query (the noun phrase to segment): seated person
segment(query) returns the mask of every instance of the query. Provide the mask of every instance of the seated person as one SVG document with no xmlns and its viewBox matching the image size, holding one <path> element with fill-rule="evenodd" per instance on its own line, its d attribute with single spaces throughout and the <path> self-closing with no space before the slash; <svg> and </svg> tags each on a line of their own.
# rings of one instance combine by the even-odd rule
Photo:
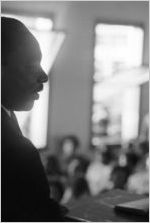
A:
<svg viewBox="0 0 150 223">
<path fill-rule="evenodd" d="M 110 156 L 108 159 L 107 152 L 108 151 L 104 151 L 102 152 L 98 150 L 100 149 L 96 149 L 94 155 L 94 159 L 90 164 L 87 169 L 86 173 L 86 177 L 85 177 L 87 181 L 90 193 L 93 196 L 95 196 L 99 194 L 112 188 L 112 183 L 110 180 L 111 173 L 112 169 L 112 162 Z"/>
<path fill-rule="evenodd" d="M 149 194 L 149 156 L 148 152 L 147 154 L 143 156 L 145 157 L 141 157 L 141 159 L 136 166 L 135 170 L 134 171 L 130 176 L 127 183 L 127 190 L 133 192 L 140 194 Z"/>
<path fill-rule="evenodd" d="M 22 134 L 13 111 L 28 111 L 33 107 L 34 101 L 39 98 L 38 92 L 42 90 L 44 82 L 48 80 L 47 76 L 40 66 L 41 58 L 42 56 L 38 42 L 25 26 L 19 20 L 3 17 L 1 19 L 2 63 L 1 72 L 2 76 L 1 80 L 2 86 L 1 90 L 2 94 L 1 100 L 2 104 L 1 113 L 1 149 L 2 147 L 1 155 L 2 159 L 1 168 L 1 196 L 1 220 L 5 222 L 21 221 L 43 221 L 41 222 L 50 221 L 65 221 L 62 207 L 50 197 L 49 185 L 37 150 L 31 142 L 26 138 Z"/>
<path fill-rule="evenodd" d="M 114 167 L 111 173 L 111 180 L 113 184 L 113 188 L 118 189 L 125 189 L 128 178 L 130 174 L 130 170 L 129 170 L 128 166 L 121 166 L 118 165 L 114 166 Z"/>
</svg>

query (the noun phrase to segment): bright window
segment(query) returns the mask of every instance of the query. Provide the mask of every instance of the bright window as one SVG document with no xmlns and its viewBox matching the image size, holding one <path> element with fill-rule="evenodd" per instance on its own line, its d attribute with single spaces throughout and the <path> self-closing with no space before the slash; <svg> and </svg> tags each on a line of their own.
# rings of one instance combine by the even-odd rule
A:
<svg viewBox="0 0 150 223">
<path fill-rule="evenodd" d="M 95 72 L 93 78 L 94 79 L 93 92 L 92 125 L 92 137 L 91 142 L 93 146 L 100 146 L 103 142 L 108 143 L 116 143 L 123 140 L 125 141 L 137 137 L 138 131 L 139 97 L 139 90 L 138 79 L 141 74 L 137 75 L 137 70 L 142 66 L 143 42 L 144 33 L 142 28 L 129 25 L 97 24 L 95 28 L 95 38 L 94 61 Z M 131 70 L 132 68 L 133 72 L 125 72 Z"/>
<path fill-rule="evenodd" d="M 112 76 L 116 74 L 116 72 L 125 68 L 128 68 L 140 66 L 142 63 L 143 41 L 143 30 L 139 27 L 120 25 L 98 24 L 95 29 L 96 38 L 95 51 L 94 49 L 95 69 L 94 80 L 96 81 L 100 81 Z"/>
</svg>

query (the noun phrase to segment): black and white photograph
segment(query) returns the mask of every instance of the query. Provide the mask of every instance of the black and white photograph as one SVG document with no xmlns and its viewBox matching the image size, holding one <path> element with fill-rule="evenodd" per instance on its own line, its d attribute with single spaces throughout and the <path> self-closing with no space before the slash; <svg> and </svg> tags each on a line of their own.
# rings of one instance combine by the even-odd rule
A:
<svg viewBox="0 0 150 223">
<path fill-rule="evenodd" d="M 149 222 L 149 4 L 149 0 L 133 1 L 7 1 L 2 0 L 1 5 L 1 222 Z"/>
</svg>

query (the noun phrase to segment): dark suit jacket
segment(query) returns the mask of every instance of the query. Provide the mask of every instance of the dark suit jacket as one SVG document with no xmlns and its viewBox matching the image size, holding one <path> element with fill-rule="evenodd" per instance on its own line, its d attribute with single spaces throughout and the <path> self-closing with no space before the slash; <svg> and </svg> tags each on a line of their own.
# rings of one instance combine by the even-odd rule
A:
<svg viewBox="0 0 150 223">
<path fill-rule="evenodd" d="M 1 149 L 2 147 L 1 156 L 1 220 L 5 222 L 12 221 L 62 221 L 60 206 L 55 202 L 49 198 L 49 187 L 45 173 L 38 152 L 31 142 L 23 136 L 16 122 L 11 118 L 7 114 L 2 108 L 1 110 Z"/>
</svg>

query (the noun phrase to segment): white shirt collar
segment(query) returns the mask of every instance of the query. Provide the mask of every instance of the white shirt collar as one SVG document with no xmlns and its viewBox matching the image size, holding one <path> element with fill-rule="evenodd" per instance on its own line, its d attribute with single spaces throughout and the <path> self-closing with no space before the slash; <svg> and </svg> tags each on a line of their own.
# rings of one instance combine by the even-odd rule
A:
<svg viewBox="0 0 150 223">
<path fill-rule="evenodd" d="M 5 108 L 1 103 L 1 106 L 8 115 L 10 117 L 11 117 L 11 113 L 7 108 L 6 110 L 6 106 Z"/>
</svg>

